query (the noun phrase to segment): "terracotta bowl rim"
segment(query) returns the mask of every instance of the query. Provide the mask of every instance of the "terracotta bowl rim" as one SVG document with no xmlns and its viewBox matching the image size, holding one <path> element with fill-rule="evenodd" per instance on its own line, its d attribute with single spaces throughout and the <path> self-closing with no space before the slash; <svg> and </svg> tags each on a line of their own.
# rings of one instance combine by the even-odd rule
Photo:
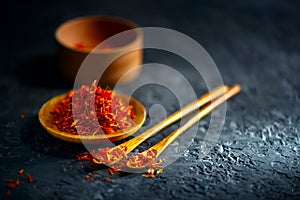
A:
<svg viewBox="0 0 300 200">
<path fill-rule="evenodd" d="M 87 16 L 77 17 L 64 22 L 58 26 L 55 32 L 55 39 L 57 43 L 66 48 L 72 51 L 85 54 L 94 53 L 110 54 L 112 53 L 125 51 L 133 46 L 139 46 L 136 44 L 138 44 L 142 41 L 143 35 L 142 31 L 138 25 L 130 20 L 119 17 L 112 16 L 106 15 L 89 15 L 91 16 Z M 71 24 L 76 23 L 80 21 L 84 21 L 85 20 L 97 20 L 115 22 L 115 23 L 122 24 L 129 27 L 132 27 L 136 34 L 135 38 L 130 42 L 127 44 L 122 46 L 109 49 L 98 49 L 92 48 L 88 49 L 79 49 L 73 46 L 69 45 L 64 42 L 60 36 L 60 32 L 61 32 L 63 28 Z"/>
</svg>

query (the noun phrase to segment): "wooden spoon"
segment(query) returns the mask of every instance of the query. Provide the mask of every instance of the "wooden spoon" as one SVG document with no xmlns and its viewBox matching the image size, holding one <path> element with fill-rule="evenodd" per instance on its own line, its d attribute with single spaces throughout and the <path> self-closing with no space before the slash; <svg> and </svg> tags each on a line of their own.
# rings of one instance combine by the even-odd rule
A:
<svg viewBox="0 0 300 200">
<path fill-rule="evenodd" d="M 164 128 L 177 121 L 188 114 L 214 99 L 221 96 L 225 94 L 229 87 L 223 85 L 216 88 L 209 93 L 204 95 L 195 101 L 187 105 L 180 110 L 177 111 L 165 119 L 155 125 L 141 134 L 134 138 L 123 143 L 108 150 L 104 150 L 103 153 L 100 148 L 101 155 L 98 154 L 98 156 L 95 154 L 94 162 L 98 164 L 105 164 L 111 166 L 123 159 L 126 155 L 136 148 L 138 145 Z M 122 151 L 124 153 L 118 153 Z M 111 158 L 108 161 L 107 158 Z"/>
<path fill-rule="evenodd" d="M 126 95 L 114 92 L 114 95 L 118 96 L 126 100 L 126 102 L 129 102 L 129 105 L 132 105 L 135 115 L 133 119 L 135 126 L 129 128 L 112 134 L 100 134 L 92 136 L 93 135 L 72 135 L 72 134 L 60 131 L 56 126 L 51 123 L 51 116 L 50 112 L 61 100 L 65 98 L 66 94 L 59 95 L 51 99 L 44 104 L 39 111 L 38 117 L 41 124 L 45 130 L 56 138 L 70 142 L 77 143 L 106 143 L 108 138 L 111 141 L 115 141 L 123 139 L 133 134 L 140 129 L 144 122 L 146 118 L 146 111 L 143 105 L 137 100 L 133 98 Z"/>
<path fill-rule="evenodd" d="M 140 160 L 136 160 L 139 158 L 147 158 L 147 153 L 149 156 L 149 152 L 154 152 L 156 158 L 164 151 L 166 147 L 170 144 L 178 137 L 197 122 L 211 112 L 211 111 L 219 106 L 227 100 L 238 93 L 241 89 L 239 85 L 233 85 L 225 94 L 225 95 L 218 98 L 208 105 L 203 108 L 183 125 L 173 132 L 167 137 L 162 140 L 155 145 L 144 151 L 138 155 L 134 155 L 134 158 L 131 159 L 129 158 L 126 164 L 127 167 L 132 170 L 136 170 L 138 171 L 143 170 L 153 163 L 155 160 L 155 158 L 149 160 L 149 162 L 144 163 Z M 137 167 L 136 162 L 143 163 L 143 164 L 138 166 Z M 130 162 L 133 160 L 135 162 Z"/>
</svg>

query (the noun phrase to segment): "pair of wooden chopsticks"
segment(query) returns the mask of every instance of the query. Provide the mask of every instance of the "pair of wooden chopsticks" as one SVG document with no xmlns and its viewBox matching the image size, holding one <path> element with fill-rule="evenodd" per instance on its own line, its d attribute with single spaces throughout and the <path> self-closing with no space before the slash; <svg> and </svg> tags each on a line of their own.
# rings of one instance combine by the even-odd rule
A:
<svg viewBox="0 0 300 200">
<path fill-rule="evenodd" d="M 166 127 L 199 108 L 205 106 L 185 123 L 175 131 L 155 145 L 149 148 L 148 150 L 156 150 L 156 156 L 158 157 L 166 147 L 189 128 L 195 124 L 198 121 L 208 114 L 214 109 L 230 98 L 238 93 L 241 89 L 239 85 L 235 85 L 229 88 L 226 86 L 221 86 L 204 95 L 195 101 L 187 105 L 180 110 L 177 111 L 165 119 L 144 132 L 136 137 L 121 144 L 112 148 L 107 152 L 108 154 L 119 148 L 123 149 L 125 155 L 126 155 L 135 149 L 139 145 L 150 137 L 154 135 L 161 130 Z M 125 157 L 116 157 L 112 162 L 104 164 L 114 165 Z M 94 162 L 98 164 L 103 164 L 101 161 L 94 158 Z"/>
</svg>

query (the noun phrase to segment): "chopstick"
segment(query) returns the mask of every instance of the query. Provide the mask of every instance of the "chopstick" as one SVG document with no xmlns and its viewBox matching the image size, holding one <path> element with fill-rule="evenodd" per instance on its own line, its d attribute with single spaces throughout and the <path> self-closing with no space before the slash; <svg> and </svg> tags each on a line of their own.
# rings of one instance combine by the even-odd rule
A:
<svg viewBox="0 0 300 200">
<path fill-rule="evenodd" d="M 204 95 L 195 101 L 185 106 L 180 110 L 177 111 L 165 119 L 155 125 L 141 134 L 121 144 L 110 149 L 110 152 L 120 148 L 124 150 L 124 154 L 126 155 L 132 151 L 139 145 L 150 137 L 151 137 L 166 127 L 192 112 L 204 105 L 221 96 L 223 96 L 228 89 L 228 87 L 224 85 L 222 85 L 212 90 L 211 92 Z M 112 162 L 108 164 L 114 164 L 122 159 L 124 157 L 119 157 L 121 158 L 117 158 Z M 102 161 L 95 158 L 94 157 L 93 161 L 98 164 L 102 164 Z"/>
</svg>

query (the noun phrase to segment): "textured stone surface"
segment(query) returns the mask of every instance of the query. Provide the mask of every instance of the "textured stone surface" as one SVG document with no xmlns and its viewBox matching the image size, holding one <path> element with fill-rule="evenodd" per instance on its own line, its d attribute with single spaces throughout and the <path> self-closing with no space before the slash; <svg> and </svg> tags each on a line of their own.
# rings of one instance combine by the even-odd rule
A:
<svg viewBox="0 0 300 200">
<path fill-rule="evenodd" d="M 210 199 L 254 199 L 300 199 L 300 193 L 300 112 L 299 101 L 300 83 L 299 79 L 300 71 L 300 18 L 298 1 L 265 1 L 210 1 L 176 2 L 168 3 L 132 1 L 126 2 L 104 1 L 48 1 L 41 3 L 26 1 L 14 4 L 10 3 L 3 6 L 2 39 L 0 77 L 0 179 L 7 177 L 16 178 L 18 170 L 23 168 L 35 178 L 36 182 L 32 184 L 21 183 L 21 186 L 12 191 L 11 198 L 36 199 L 128 199 L 171 199 L 175 198 Z M 89 169 L 86 162 L 76 162 L 73 156 L 85 149 L 79 145 L 73 145 L 56 140 L 43 131 L 37 120 L 37 113 L 40 107 L 45 101 L 53 96 L 67 91 L 71 86 L 64 83 L 56 72 L 54 59 L 55 45 L 53 38 L 53 32 L 60 23 L 74 17 L 89 14 L 107 14 L 121 16 L 133 20 L 142 26 L 160 26 L 174 29 L 189 35 L 205 47 L 217 64 L 226 84 L 240 83 L 244 89 L 240 95 L 229 102 L 225 126 L 219 141 L 210 153 L 203 158 L 198 156 L 204 143 L 201 136 L 207 128 L 209 118 L 205 118 L 200 124 L 199 132 L 193 143 L 181 158 L 164 169 L 164 173 L 153 179 L 147 179 L 138 174 L 113 175 L 114 183 L 107 183 L 103 181 L 107 174 L 104 168 Z M 168 64 L 183 73 L 189 80 L 200 96 L 205 90 L 205 86 L 189 68 L 187 64 L 171 55 L 150 51 L 145 54 L 145 61 Z M 149 108 L 153 103 L 162 103 L 168 114 L 178 109 L 178 104 L 172 96 L 159 87 L 150 88 L 146 94 L 138 91 L 135 95 Z M 95 180 L 82 182 L 83 176 L 95 171 Z M 0 181 L 0 198 L 4 197 L 5 183 Z M 177 128 L 176 124 L 161 133 L 166 134 Z M 23 120 L 19 118 L 20 113 L 26 116 Z"/>
</svg>

